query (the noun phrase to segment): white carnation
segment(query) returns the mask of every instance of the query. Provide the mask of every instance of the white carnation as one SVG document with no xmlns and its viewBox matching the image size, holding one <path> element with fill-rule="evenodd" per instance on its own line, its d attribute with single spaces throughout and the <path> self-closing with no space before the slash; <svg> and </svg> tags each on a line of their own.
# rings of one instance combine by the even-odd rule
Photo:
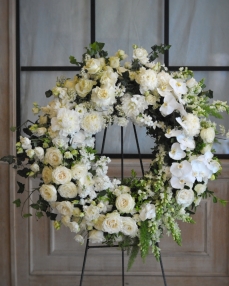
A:
<svg viewBox="0 0 229 286">
<path fill-rule="evenodd" d="M 100 113 L 96 112 L 90 112 L 92 113 L 87 113 L 82 120 L 82 121 L 81 125 L 83 129 L 87 132 L 91 134 L 95 134 L 102 130 L 104 123 L 103 118 Z"/>
<path fill-rule="evenodd" d="M 146 69 L 142 67 L 143 68 L 140 68 L 139 72 L 136 76 L 135 78 L 136 82 L 140 85 L 140 90 L 141 94 L 143 94 L 147 91 L 153 91 L 157 86 L 157 74 L 154 70 L 148 69 Z"/>
</svg>

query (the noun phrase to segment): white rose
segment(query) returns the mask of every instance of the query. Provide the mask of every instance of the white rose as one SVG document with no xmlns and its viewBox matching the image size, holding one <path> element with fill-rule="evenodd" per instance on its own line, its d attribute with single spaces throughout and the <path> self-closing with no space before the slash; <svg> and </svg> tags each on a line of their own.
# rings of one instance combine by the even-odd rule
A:
<svg viewBox="0 0 229 286">
<path fill-rule="evenodd" d="M 147 204 L 142 207 L 140 212 L 139 216 L 142 221 L 145 221 L 147 219 L 154 219 L 156 216 L 155 205 L 147 203 Z"/>
<path fill-rule="evenodd" d="M 46 124 L 48 119 L 47 116 L 40 116 L 38 122 L 39 120 L 39 122 L 41 125 Z"/>
<path fill-rule="evenodd" d="M 109 58 L 110 66 L 113 68 L 117 69 L 118 68 L 120 64 L 120 60 L 119 57 L 113 56 Z"/>
<path fill-rule="evenodd" d="M 42 160 L 44 157 L 44 149 L 41 147 L 35 147 L 34 151 L 36 156 L 39 160 Z"/>
<path fill-rule="evenodd" d="M 40 169 L 38 164 L 37 163 L 33 163 L 30 167 L 30 168 L 34 173 L 39 172 Z"/>
<path fill-rule="evenodd" d="M 91 230 L 90 232 L 89 230 L 89 241 L 92 243 L 101 243 L 105 241 L 104 235 L 102 231 L 95 230 Z"/>
<path fill-rule="evenodd" d="M 35 153 L 33 149 L 30 149 L 26 150 L 26 153 L 29 158 L 33 158 L 33 157 Z"/>
<path fill-rule="evenodd" d="M 49 185 L 43 184 L 40 188 L 40 193 L 44 200 L 48 201 L 49 202 L 55 202 L 57 199 L 57 192 L 54 186 L 53 185 Z"/>
<path fill-rule="evenodd" d="M 64 216 L 62 216 L 61 221 L 66 227 L 69 225 L 71 217 L 66 215 Z"/>
<path fill-rule="evenodd" d="M 70 222 L 68 225 L 69 228 L 71 232 L 78 233 L 80 230 L 79 224 L 77 222 L 73 221 L 74 222 Z"/>
<path fill-rule="evenodd" d="M 110 233 L 110 234 L 117 233 L 120 231 L 121 231 L 122 225 L 122 220 L 119 214 L 115 212 L 114 212 L 106 215 L 106 217 L 103 222 L 102 226 L 104 231 Z"/>
<path fill-rule="evenodd" d="M 34 133 L 35 135 L 39 137 L 44 135 L 47 131 L 48 130 L 44 127 L 39 127 L 39 129 L 38 127 Z"/>
<path fill-rule="evenodd" d="M 63 156 L 59 149 L 58 149 L 54 147 L 50 147 L 52 148 L 48 148 L 45 155 L 45 162 L 49 164 L 53 167 L 59 166 L 62 162 L 63 158 Z"/>
<path fill-rule="evenodd" d="M 52 173 L 53 169 L 50 167 L 45 166 L 42 171 L 42 178 L 45 184 L 50 184 L 48 183 L 52 182 Z"/>
<path fill-rule="evenodd" d="M 86 63 L 85 70 L 86 68 L 89 74 L 94 74 L 98 72 L 102 69 L 102 65 L 100 60 L 98 59 L 93 58 L 89 59 Z"/>
<path fill-rule="evenodd" d="M 104 214 L 100 214 L 98 218 L 94 221 L 94 227 L 98 230 L 103 230 L 103 229 L 102 225 L 104 220 L 106 216 Z"/>
<path fill-rule="evenodd" d="M 87 169 L 86 165 L 79 163 L 80 164 L 76 164 L 71 167 L 72 178 L 75 180 L 79 180 L 82 179 L 82 180 L 86 177 L 87 173 Z"/>
<path fill-rule="evenodd" d="M 123 185 L 122 185 L 118 187 L 124 195 L 125 192 L 126 193 L 130 193 L 130 187 Z"/>
<path fill-rule="evenodd" d="M 208 187 L 204 184 L 197 184 L 194 189 L 197 193 L 199 195 L 200 195 L 206 191 L 206 187 Z"/>
<path fill-rule="evenodd" d="M 78 234 L 79 235 L 77 235 L 73 238 L 79 243 L 82 245 L 84 243 L 84 239 L 83 236 L 82 236 Z"/>
<path fill-rule="evenodd" d="M 88 221 L 96 220 L 99 216 L 100 210 L 100 208 L 96 206 L 91 205 L 89 206 L 84 206 L 85 219 Z"/>
<path fill-rule="evenodd" d="M 61 185 L 58 189 L 59 194 L 63 197 L 66 198 L 73 198 L 77 196 L 78 192 L 77 188 L 75 184 L 71 182 L 69 182 L 69 183 Z"/>
<path fill-rule="evenodd" d="M 118 77 L 118 74 L 115 72 L 107 70 L 108 71 L 104 71 L 100 79 L 101 86 L 102 85 L 107 87 L 114 86 L 117 81 Z"/>
<path fill-rule="evenodd" d="M 92 90 L 91 100 L 96 103 L 99 107 L 103 107 L 114 104 L 116 100 L 115 97 L 115 91 L 114 87 L 101 88 L 97 86 L 96 88 Z"/>
<path fill-rule="evenodd" d="M 56 208 L 60 214 L 64 215 L 65 216 L 72 216 L 73 210 L 73 205 L 68 201 L 63 201 L 59 203 L 58 203 L 56 207 Z"/>
<path fill-rule="evenodd" d="M 31 144 L 31 140 L 29 138 L 20 136 L 20 141 L 22 145 L 22 148 L 25 149 L 31 149 L 32 148 Z"/>
<path fill-rule="evenodd" d="M 194 200 L 194 192 L 190 189 L 181 189 L 183 190 L 179 190 L 176 195 L 176 200 L 178 204 L 184 206 L 182 207 L 187 207 L 191 205 Z"/>
<path fill-rule="evenodd" d="M 75 89 L 78 95 L 83 98 L 87 96 L 86 95 L 92 90 L 94 84 L 96 84 L 96 82 L 91 80 L 85 79 L 80 79 L 78 83 L 75 85 Z"/>
<path fill-rule="evenodd" d="M 133 50 L 133 57 L 134 59 L 138 59 L 142 64 L 144 64 L 148 62 L 148 52 L 143 48 L 137 48 Z"/>
<path fill-rule="evenodd" d="M 122 217 L 122 227 L 121 231 L 126 235 L 133 237 L 135 237 L 137 233 L 138 229 L 138 227 L 136 223 L 132 218 L 128 217 Z"/>
<path fill-rule="evenodd" d="M 57 184 L 65 184 L 70 182 L 72 178 L 71 172 L 70 169 L 67 168 L 63 166 L 61 166 L 57 167 L 57 168 L 53 170 L 52 175 L 53 182 Z"/>
<path fill-rule="evenodd" d="M 104 124 L 102 115 L 97 112 L 93 112 L 86 114 L 82 120 L 82 121 L 81 125 L 83 129 L 87 132 L 91 134 L 93 134 L 97 133 L 102 130 Z"/>
<path fill-rule="evenodd" d="M 200 136 L 205 143 L 212 143 L 214 141 L 215 135 L 215 131 L 213 127 L 208 127 L 210 128 L 203 129 L 201 130 L 200 135 Z"/>
<path fill-rule="evenodd" d="M 116 198 L 116 202 L 115 204 L 117 209 L 122 213 L 130 213 L 133 209 L 135 205 L 135 202 L 131 195 L 127 193 L 125 193 L 120 195 Z"/>
</svg>

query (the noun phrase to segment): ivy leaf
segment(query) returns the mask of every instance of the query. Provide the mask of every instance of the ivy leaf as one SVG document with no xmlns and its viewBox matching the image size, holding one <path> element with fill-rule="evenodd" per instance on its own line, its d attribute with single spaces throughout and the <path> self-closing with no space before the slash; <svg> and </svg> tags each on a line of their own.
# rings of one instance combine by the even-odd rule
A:
<svg viewBox="0 0 229 286">
<path fill-rule="evenodd" d="M 17 192 L 18 193 L 23 193 L 25 188 L 25 184 L 23 184 L 19 182 L 17 182 L 19 188 Z"/>
<path fill-rule="evenodd" d="M 55 221 L 56 219 L 57 214 L 53 213 L 47 211 L 46 214 L 48 218 L 49 216 L 50 220 L 51 220 Z"/>
<path fill-rule="evenodd" d="M 35 208 L 33 209 L 39 210 L 39 205 L 37 204 L 31 204 L 30 207 Z"/>
<path fill-rule="evenodd" d="M 19 199 L 16 200 L 12 202 L 17 206 L 15 207 L 20 207 L 21 205 L 21 200 Z"/>
<path fill-rule="evenodd" d="M 218 200 L 217 197 L 213 196 L 213 203 L 217 203 Z"/>
<path fill-rule="evenodd" d="M 17 129 L 17 127 L 13 126 L 9 128 L 11 129 L 10 130 L 13 132 L 15 132 Z"/>
<path fill-rule="evenodd" d="M 49 90 L 45 92 L 45 94 L 47 98 L 51 97 L 53 93 L 51 92 L 53 91 Z"/>
<path fill-rule="evenodd" d="M 30 169 L 26 168 L 25 168 L 21 170 L 16 171 L 18 172 L 16 173 L 22 177 L 27 178 L 28 178 L 28 172 L 30 172 Z"/>
<path fill-rule="evenodd" d="M 25 127 L 27 128 L 23 128 L 23 132 L 28 135 L 31 136 L 33 133 L 28 129 L 30 128 Z"/>
<path fill-rule="evenodd" d="M 36 214 L 35 214 L 38 219 L 39 217 L 39 219 L 43 216 L 44 216 L 42 212 L 36 212 Z"/>
<path fill-rule="evenodd" d="M 0 159 L 0 161 L 7 162 L 9 164 L 11 164 L 15 162 L 16 157 L 12 155 L 7 155 L 9 156 L 5 156 Z"/>
<path fill-rule="evenodd" d="M 78 65 L 76 66 L 81 66 L 81 63 L 78 62 L 74 56 L 69 56 L 70 63 L 73 64 Z"/>
<path fill-rule="evenodd" d="M 27 218 L 32 216 L 32 214 L 28 213 L 29 214 L 25 214 L 24 213 L 23 218 Z"/>
</svg>

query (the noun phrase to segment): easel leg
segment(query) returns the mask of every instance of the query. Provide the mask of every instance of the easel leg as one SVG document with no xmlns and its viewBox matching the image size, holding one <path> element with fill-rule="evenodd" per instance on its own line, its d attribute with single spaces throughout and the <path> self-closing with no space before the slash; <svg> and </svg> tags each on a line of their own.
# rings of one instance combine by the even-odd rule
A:
<svg viewBox="0 0 229 286">
<path fill-rule="evenodd" d="M 82 286 L 83 279 L 84 275 L 84 273 L 86 262 L 87 254 L 89 247 L 88 248 L 89 243 L 89 239 L 87 239 L 85 250 L 84 258 L 83 263 L 81 274 L 80 285 L 78 286 Z"/>
</svg>

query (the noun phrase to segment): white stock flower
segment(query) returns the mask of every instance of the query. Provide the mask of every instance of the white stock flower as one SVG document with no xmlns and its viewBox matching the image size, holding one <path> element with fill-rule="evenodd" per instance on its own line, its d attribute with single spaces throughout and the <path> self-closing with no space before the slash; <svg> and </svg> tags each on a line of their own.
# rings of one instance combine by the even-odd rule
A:
<svg viewBox="0 0 229 286">
<path fill-rule="evenodd" d="M 50 184 L 48 183 L 52 182 L 52 173 L 53 169 L 51 167 L 45 166 L 42 171 L 42 178 L 45 184 Z"/>
<path fill-rule="evenodd" d="M 81 125 L 83 129 L 87 132 L 91 134 L 95 134 L 102 130 L 104 123 L 103 118 L 101 114 L 97 112 L 90 112 L 92 113 L 87 113 L 82 120 Z"/>
<path fill-rule="evenodd" d="M 130 217 L 122 217 L 122 227 L 121 232 L 131 237 L 135 237 L 138 231 L 138 227 L 135 220 Z"/>
<path fill-rule="evenodd" d="M 64 201 L 57 203 L 56 208 L 60 214 L 64 215 L 65 216 L 72 216 L 73 210 L 73 205 L 68 201 Z"/>
<path fill-rule="evenodd" d="M 119 233 L 117 232 L 121 231 L 122 225 L 122 219 L 120 215 L 118 213 L 114 212 L 112 213 L 108 213 L 105 218 L 102 225 L 103 227 L 104 232 L 107 232 L 111 234 L 115 233 Z"/>
<path fill-rule="evenodd" d="M 45 161 L 46 163 L 51 165 L 52 167 L 56 167 L 62 164 L 63 156 L 59 149 L 58 149 L 55 147 L 51 147 L 46 150 L 45 159 Z"/>
<path fill-rule="evenodd" d="M 116 199 L 116 200 L 115 204 L 117 209 L 122 213 L 129 213 L 134 209 L 135 203 L 134 199 L 133 198 L 130 194 L 126 193 L 122 193 L 124 194 L 120 194 Z"/>
<path fill-rule="evenodd" d="M 70 182 L 59 186 L 58 191 L 61 196 L 65 198 L 73 198 L 77 196 L 78 192 L 77 186 L 72 182 Z"/>
<path fill-rule="evenodd" d="M 179 190 L 176 195 L 176 200 L 178 204 L 184 206 L 182 207 L 187 207 L 191 205 L 194 200 L 194 192 L 190 189 L 181 189 L 183 190 Z"/>
<path fill-rule="evenodd" d="M 78 95 L 82 98 L 86 97 L 86 96 L 92 89 L 94 84 L 95 86 L 96 82 L 91 80 L 86 79 L 82 78 L 84 79 L 80 79 L 76 85 L 75 84 L 75 89 Z"/>
<path fill-rule="evenodd" d="M 147 219 L 154 219 L 156 217 L 156 213 L 155 206 L 154 204 L 147 203 L 146 205 L 142 206 L 141 210 L 140 211 L 139 218 L 140 216 L 141 221 L 145 221 Z"/>
<path fill-rule="evenodd" d="M 101 243 L 105 241 L 104 235 L 103 231 L 96 230 L 92 230 L 90 231 L 89 232 L 89 241 L 92 243 Z"/>
<path fill-rule="evenodd" d="M 72 178 L 71 171 L 71 170 L 63 166 L 58 166 L 57 168 L 53 170 L 52 175 L 53 182 L 57 184 L 65 184 L 70 182 Z"/>
<path fill-rule="evenodd" d="M 215 131 L 213 127 L 208 127 L 210 128 L 203 129 L 201 130 L 200 135 L 200 136 L 205 143 L 212 143 L 214 141 L 215 137 Z"/>
<path fill-rule="evenodd" d="M 40 193 L 44 200 L 48 201 L 49 202 L 55 202 L 57 199 L 57 193 L 56 189 L 53 185 L 49 185 L 43 184 L 40 188 Z"/>
<path fill-rule="evenodd" d="M 96 220 L 99 216 L 100 212 L 100 208 L 97 206 L 91 205 L 89 206 L 85 206 L 83 207 L 85 216 L 85 219 L 88 221 Z"/>
<path fill-rule="evenodd" d="M 173 143 L 173 145 L 171 147 L 171 152 L 170 150 L 169 155 L 172 159 L 176 160 L 180 160 L 185 157 L 186 157 L 186 153 L 182 150 L 179 143 Z"/>
<path fill-rule="evenodd" d="M 72 178 L 75 180 L 80 180 L 81 178 L 81 182 L 86 177 L 88 172 L 86 171 L 88 171 L 86 165 L 81 163 L 80 163 L 73 165 L 71 168 Z"/>
</svg>

